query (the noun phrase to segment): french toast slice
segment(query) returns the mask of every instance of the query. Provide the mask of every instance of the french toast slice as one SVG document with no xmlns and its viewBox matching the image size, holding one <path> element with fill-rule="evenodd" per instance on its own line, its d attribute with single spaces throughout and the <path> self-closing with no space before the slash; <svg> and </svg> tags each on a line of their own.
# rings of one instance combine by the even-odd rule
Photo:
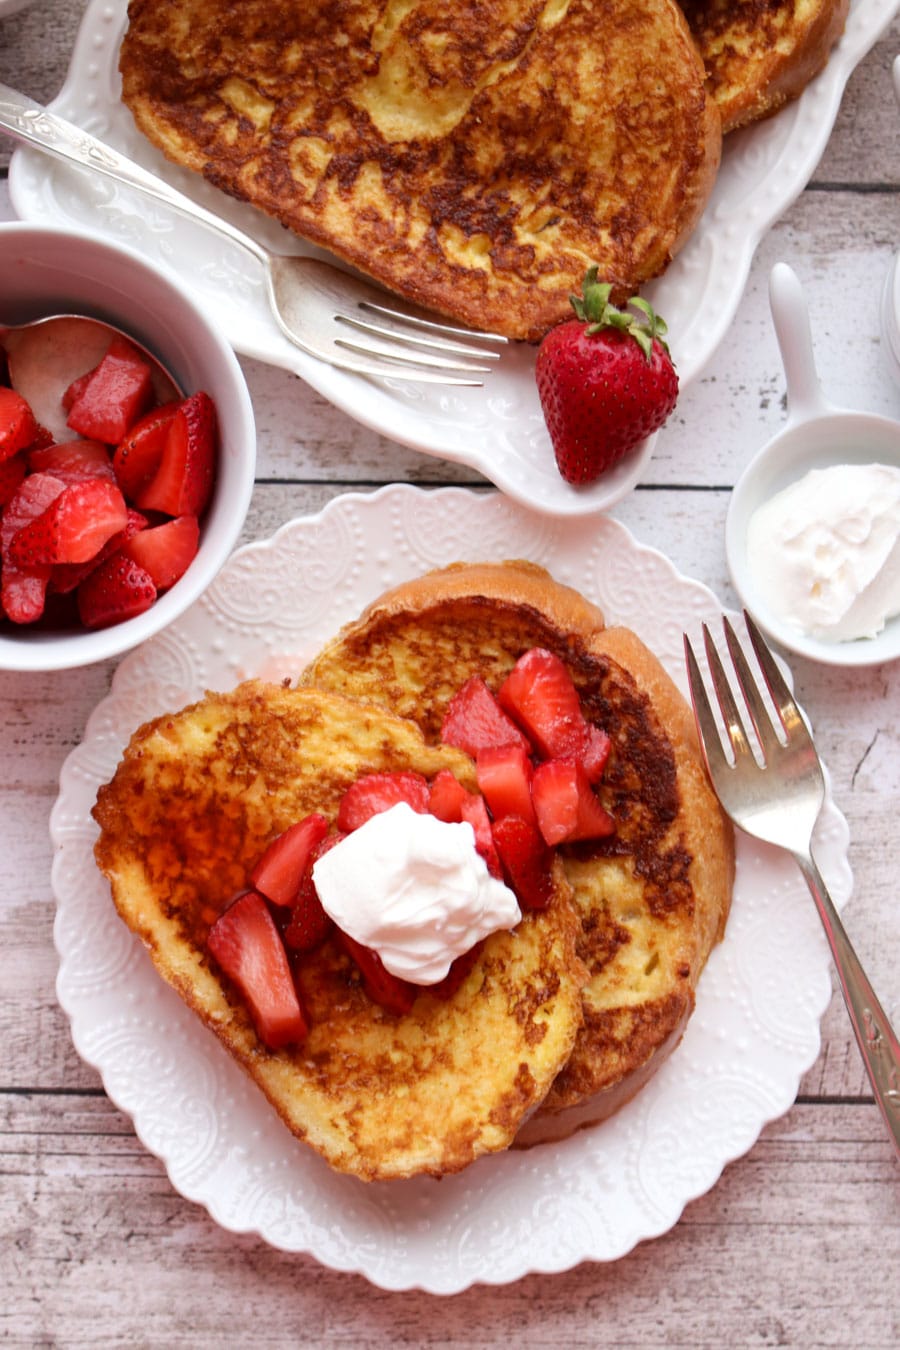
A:
<svg viewBox="0 0 900 1350">
<path fill-rule="evenodd" d="M 178 712 L 156 718 L 135 732 L 110 783 L 100 788 L 93 814 L 101 830 L 94 851 L 122 920 L 143 940 L 157 969 L 253 1078 L 291 1130 L 337 1169 L 367 1180 L 458 1172 L 480 1155 L 507 1147 L 569 1057 L 582 1017 L 581 992 L 586 972 L 575 950 L 578 925 L 564 871 L 556 862 L 550 907 L 525 914 L 514 930 L 489 936 L 461 985 L 450 996 L 422 990 L 405 1016 L 389 1012 L 368 997 L 355 966 L 333 936 L 300 960 L 295 975 L 310 1026 L 302 1044 L 271 1051 L 261 1042 L 243 999 L 207 950 L 208 930 L 232 898 L 246 887 L 252 866 L 273 836 L 314 810 L 333 818 L 344 790 L 364 772 L 412 768 L 428 777 L 448 767 L 464 786 L 474 786 L 474 765 L 453 748 L 428 746 L 416 726 L 385 711 L 327 691 L 250 681 L 229 693 L 214 693 Z"/>
<path fill-rule="evenodd" d="M 707 71 L 709 90 L 719 110 L 723 134 L 766 117 L 800 95 L 812 79 L 825 67 L 832 49 L 844 30 L 850 0 L 679 0 Z"/>
<path fill-rule="evenodd" d="M 419 305 L 475 327 L 534 342 L 570 311 L 569 299 L 592 262 L 622 300 L 664 270 L 698 221 L 715 180 L 722 145 L 718 111 L 706 92 L 704 68 L 676 0 L 495 0 L 447 5 L 436 0 L 317 0 L 292 5 L 273 0 L 129 0 L 129 21 L 120 52 L 122 95 L 140 131 L 166 155 Z"/>
<path fill-rule="evenodd" d="M 572 593 L 531 563 L 454 565 L 401 585 L 374 602 L 327 645 L 299 677 L 301 683 L 377 700 L 419 723 L 428 741 L 436 744 L 449 698 L 475 672 L 495 691 L 521 654 L 531 646 L 545 646 L 565 663 L 578 690 L 585 716 L 608 733 L 613 745 L 598 795 L 617 823 L 610 839 L 559 847 L 582 925 L 577 948 L 590 973 L 584 993 L 584 1021 L 571 1054 L 539 1109 L 518 1135 L 519 1144 L 557 1137 L 607 1116 L 640 1090 L 679 1041 L 694 1006 L 696 985 L 710 950 L 722 934 L 730 903 L 734 864 L 732 832 L 706 780 L 690 709 L 658 661 L 630 630 L 605 627 L 595 606 L 572 604 Z"/>
</svg>

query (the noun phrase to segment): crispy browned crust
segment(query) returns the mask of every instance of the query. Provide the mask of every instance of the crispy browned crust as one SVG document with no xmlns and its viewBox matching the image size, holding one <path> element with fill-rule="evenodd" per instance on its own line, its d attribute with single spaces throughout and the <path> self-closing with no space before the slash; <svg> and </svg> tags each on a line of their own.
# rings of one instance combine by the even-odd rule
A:
<svg viewBox="0 0 900 1350">
<path fill-rule="evenodd" d="M 843 32 L 850 0 L 682 0 L 682 7 L 707 70 L 710 91 L 720 111 L 723 132 L 728 132 L 768 116 L 801 94 L 809 82 L 824 68 L 834 45 Z"/>
<path fill-rule="evenodd" d="M 301 1046 L 271 1052 L 260 1042 L 241 997 L 205 950 L 209 927 L 234 894 L 246 886 L 250 869 L 272 836 L 314 809 L 333 817 L 345 787 L 367 770 L 413 768 L 429 776 L 449 766 L 466 786 L 474 787 L 474 765 L 449 747 L 428 747 L 415 725 L 328 692 L 248 682 L 229 694 L 214 694 L 179 712 L 155 719 L 135 732 L 112 781 L 100 789 L 94 813 L 101 830 L 95 853 L 122 919 L 144 942 L 156 967 L 252 1077 L 292 1131 L 336 1168 L 366 1180 L 453 1173 L 485 1153 L 506 1148 L 568 1058 L 582 1017 L 581 992 L 586 972 L 576 953 L 578 923 L 561 866 L 549 910 L 526 916 L 513 932 L 490 937 L 461 987 L 448 999 L 423 991 L 407 1016 L 393 1016 L 367 998 L 353 962 L 330 939 L 298 963 L 296 976 L 310 1024 L 309 1035 Z"/>
<path fill-rule="evenodd" d="M 698 221 L 715 179 L 721 150 L 720 115 L 705 89 L 704 67 L 675 0 L 491 0 L 444 5 L 435 0 L 313 0 L 292 6 L 273 0 L 132 0 L 120 58 L 123 97 L 141 131 L 168 156 L 413 301 L 467 324 L 532 341 L 571 313 L 568 299 L 593 261 L 621 299 L 663 271 Z"/>
<path fill-rule="evenodd" d="M 519 1141 L 548 1137 L 609 1114 L 645 1084 L 677 1043 L 693 1008 L 697 982 L 711 948 L 722 935 L 730 901 L 734 865 L 732 832 L 707 782 L 689 708 L 660 663 L 630 630 L 603 627 L 597 609 L 579 607 L 545 570 L 511 563 L 444 568 L 392 591 L 329 644 L 300 679 L 380 702 L 417 721 L 431 742 L 436 742 L 447 701 L 471 673 L 478 672 L 496 689 L 521 652 L 536 644 L 556 652 L 570 669 L 587 716 L 609 732 L 614 744 L 600 794 L 618 824 L 612 839 L 562 851 L 581 921 L 579 952 L 591 975 L 584 991 L 584 1022 L 570 1057 L 534 1118 L 520 1132 Z M 548 1127 L 545 1116 L 563 1112 L 566 1119 Z M 527 578 L 528 598 L 515 590 Z"/>
</svg>

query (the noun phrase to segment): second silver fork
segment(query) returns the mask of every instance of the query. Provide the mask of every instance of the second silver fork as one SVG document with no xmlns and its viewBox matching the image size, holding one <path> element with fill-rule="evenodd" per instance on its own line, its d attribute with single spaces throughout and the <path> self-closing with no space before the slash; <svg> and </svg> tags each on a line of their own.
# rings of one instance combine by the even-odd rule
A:
<svg viewBox="0 0 900 1350">
<path fill-rule="evenodd" d="M 723 721 L 729 754 L 725 749 L 696 657 L 686 635 L 684 640 L 690 690 L 700 742 L 713 788 L 730 819 L 752 836 L 789 851 L 801 869 L 821 918 L 858 1045 L 878 1104 L 897 1154 L 900 1158 L 900 1044 L 858 958 L 812 856 L 811 839 L 825 796 L 824 773 L 809 730 L 788 686 L 755 623 L 745 612 L 747 631 L 775 710 L 773 721 L 733 627 L 723 615 L 726 643 L 744 705 L 743 716 L 707 625 L 703 625 L 704 644 L 717 704 Z M 751 738 L 751 727 L 761 756 L 757 761 Z"/>
</svg>

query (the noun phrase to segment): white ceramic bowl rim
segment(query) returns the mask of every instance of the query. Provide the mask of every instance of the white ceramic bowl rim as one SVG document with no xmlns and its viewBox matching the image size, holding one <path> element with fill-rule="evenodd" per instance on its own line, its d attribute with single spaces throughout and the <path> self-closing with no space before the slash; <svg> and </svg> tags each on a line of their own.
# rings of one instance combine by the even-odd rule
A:
<svg viewBox="0 0 900 1350">
<path fill-rule="evenodd" d="M 843 463 L 858 464 L 884 463 L 900 468 L 900 423 L 874 414 L 837 409 L 790 423 L 753 458 L 733 489 L 726 517 L 726 553 L 729 571 L 742 602 L 768 634 L 786 649 L 824 664 L 839 666 L 866 666 L 900 658 L 900 616 L 890 620 L 878 637 L 848 642 L 830 642 L 803 635 L 771 612 L 760 595 L 747 559 L 746 542 L 748 523 L 755 510 L 779 491 L 804 477 L 809 471 Z"/>
<path fill-rule="evenodd" d="M 176 275 L 125 246 L 64 228 L 0 222 L 0 272 L 3 276 L 0 324 L 16 324 L 53 313 L 79 313 L 111 322 L 131 333 L 166 364 L 188 392 L 205 387 L 217 404 L 221 445 L 215 490 L 203 522 L 200 551 L 185 576 L 141 615 L 103 630 L 62 632 L 32 630 L 0 635 L 0 670 L 41 671 L 74 668 L 124 653 L 163 628 L 195 601 L 212 580 L 238 541 L 253 491 L 255 472 L 255 427 L 252 404 L 241 367 L 230 345 L 182 288 Z"/>
</svg>

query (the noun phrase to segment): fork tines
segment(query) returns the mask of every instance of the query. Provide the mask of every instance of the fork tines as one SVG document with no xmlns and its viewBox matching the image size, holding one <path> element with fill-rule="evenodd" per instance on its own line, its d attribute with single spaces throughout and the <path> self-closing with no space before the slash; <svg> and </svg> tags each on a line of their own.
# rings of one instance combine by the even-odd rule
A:
<svg viewBox="0 0 900 1350">
<path fill-rule="evenodd" d="M 745 609 L 743 616 L 749 638 L 772 700 L 775 718 L 770 713 L 734 628 L 726 616 L 722 618 L 725 639 L 739 689 L 763 760 L 790 737 L 807 734 L 805 724 L 790 689 L 757 626 Z M 716 698 L 724 725 L 728 743 L 734 756 L 753 752 L 748 731 L 708 626 L 705 622 L 702 627 L 706 657 Z M 722 745 L 715 717 L 698 664 L 689 640 L 685 634 L 684 642 L 690 689 L 699 731 L 707 759 Z M 722 760 L 728 762 L 726 756 L 722 750 Z"/>
<path fill-rule="evenodd" d="M 377 304 L 368 300 L 361 300 L 356 315 L 342 313 L 335 316 L 337 322 L 363 335 L 366 340 L 365 346 L 339 337 L 335 345 L 364 357 L 376 357 L 396 363 L 399 374 L 406 365 L 419 366 L 441 371 L 480 374 L 492 373 L 493 367 L 482 362 L 496 362 L 502 353 L 478 344 L 493 343 L 503 346 L 508 340 L 500 335 L 467 330 Z M 377 322 L 371 315 L 389 319 L 389 324 Z M 398 350 L 398 345 L 407 348 L 406 352 Z"/>
</svg>

